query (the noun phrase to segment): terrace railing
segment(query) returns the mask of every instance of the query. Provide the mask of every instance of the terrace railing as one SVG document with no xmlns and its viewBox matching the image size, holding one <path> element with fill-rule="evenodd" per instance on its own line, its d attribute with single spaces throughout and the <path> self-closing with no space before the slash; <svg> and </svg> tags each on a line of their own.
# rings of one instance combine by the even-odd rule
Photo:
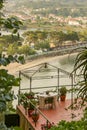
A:
<svg viewBox="0 0 87 130">
<path fill-rule="evenodd" d="M 49 127 L 53 126 L 53 122 L 49 122 L 51 121 L 40 111 L 42 110 L 39 110 L 37 106 L 35 106 L 31 100 L 27 98 L 29 104 L 31 104 L 34 108 L 34 112 L 38 112 L 40 116 L 41 115 L 44 119 L 45 120 L 44 124 L 40 124 L 41 130 L 44 130 L 42 129 L 47 130 L 49 129 Z M 31 129 L 36 130 L 38 130 L 37 126 L 37 122 L 35 121 L 33 122 L 35 127 L 36 127 L 36 129 L 33 127 L 31 122 L 29 122 L 30 125 L 29 130 L 33 130 Z M 25 116 L 27 114 L 28 117 L 27 111 L 26 113 L 27 108 L 25 108 Z M 20 102 L 19 106 L 20 104 L 22 105 L 24 104 L 22 104 Z M 20 96 L 20 95 L 19 94 L 19 96 Z M 29 118 L 30 118 L 30 117 L 29 116 Z M 26 120 L 27 120 L 27 119 L 26 118 Z"/>
</svg>

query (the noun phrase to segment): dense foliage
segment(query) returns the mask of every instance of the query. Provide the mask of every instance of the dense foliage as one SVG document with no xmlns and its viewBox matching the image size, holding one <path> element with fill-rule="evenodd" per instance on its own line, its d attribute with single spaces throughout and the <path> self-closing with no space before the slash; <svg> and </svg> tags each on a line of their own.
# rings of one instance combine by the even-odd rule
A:
<svg viewBox="0 0 87 130">
<path fill-rule="evenodd" d="M 14 76 L 8 73 L 8 71 L 4 69 L 0 69 L 0 113 L 6 111 L 8 102 L 12 101 L 14 98 L 14 94 L 12 90 L 12 86 L 19 86 L 20 80 L 21 79 L 17 78 Z M 3 65 L 1 66 L 6 66 L 12 62 L 19 62 L 23 61 L 23 57 L 19 56 L 21 57 L 14 57 L 10 55 L 7 57 L 3 56 L 5 55 L 0 55 L 0 66 Z"/>
<path fill-rule="evenodd" d="M 20 80 L 21 79 L 17 78 L 14 76 L 8 73 L 8 71 L 4 69 L 0 69 L 0 118 L 2 118 L 1 114 L 2 114 L 7 110 L 7 106 L 8 102 L 12 101 L 14 98 L 14 93 L 12 91 L 12 86 L 19 86 Z M 9 18 L 5 19 L 2 14 L 1 12 L 0 15 L 0 28 L 3 27 L 10 29 L 14 30 L 13 31 L 13 33 L 17 33 L 17 32 L 19 28 L 19 24 L 20 24 L 22 23 L 18 20 L 14 18 Z M 0 66 L 6 66 L 12 62 L 16 62 L 14 61 L 18 62 L 22 61 L 23 64 L 24 59 L 23 61 L 23 57 L 19 56 L 18 58 L 18 56 L 14 56 L 10 55 L 6 56 L 2 54 L 2 50 L 0 53 Z M 8 130 L 8 129 L 5 125 L 3 121 L 4 120 L 0 120 L 0 130 Z M 0 0 L 0 10 L 2 9 L 4 0 Z M 15 127 L 17 128 L 12 128 L 10 129 L 9 127 L 9 130 L 16 130 L 19 128 Z"/>
<path fill-rule="evenodd" d="M 66 31 L 60 30 L 62 31 L 49 31 L 51 32 L 47 31 L 28 31 L 23 34 L 23 38 L 19 37 L 19 39 L 16 35 L 12 37 L 11 35 L 4 35 L 0 36 L 0 53 L 5 52 L 9 55 L 23 54 L 27 56 L 30 55 L 36 54 L 37 53 L 36 51 L 41 49 L 42 51 L 46 50 L 49 51 L 51 47 L 51 43 L 53 43 L 54 44 L 56 48 L 60 46 L 60 47 L 68 44 L 67 43 L 66 41 L 69 41 L 70 42 L 70 46 L 71 45 L 75 44 L 74 45 L 78 43 L 77 41 L 78 41 L 82 42 L 87 41 L 87 31 L 85 30 L 84 30 L 80 32 L 67 30 Z"/>
<path fill-rule="evenodd" d="M 85 47 L 86 48 L 82 48 L 81 53 L 80 51 L 76 58 L 73 72 L 74 72 L 76 77 L 78 77 L 79 81 L 78 79 L 77 85 L 79 85 L 79 90 L 77 95 L 77 99 L 81 98 L 82 100 L 81 99 L 79 105 L 82 107 L 84 104 L 86 108 L 87 106 L 87 48 Z"/>
</svg>

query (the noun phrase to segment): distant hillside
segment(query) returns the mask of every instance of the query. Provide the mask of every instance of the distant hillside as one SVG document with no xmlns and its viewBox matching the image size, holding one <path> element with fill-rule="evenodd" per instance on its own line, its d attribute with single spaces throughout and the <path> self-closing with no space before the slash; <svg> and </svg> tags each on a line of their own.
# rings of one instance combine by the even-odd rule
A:
<svg viewBox="0 0 87 130">
<path fill-rule="evenodd" d="M 32 13 L 36 14 L 40 14 L 44 13 L 44 14 L 48 13 L 47 14 L 51 13 L 53 14 L 65 16 L 65 17 L 70 15 L 74 17 L 82 16 L 83 18 L 83 16 L 87 17 L 87 0 L 60 0 L 62 1 L 58 0 L 13 0 L 15 1 L 11 0 L 7 0 L 6 3 L 5 11 L 9 13 L 10 12 L 17 12 L 22 14 L 27 12 L 24 12 L 23 9 L 26 8 L 27 10 L 32 9 L 33 11 Z M 34 10 L 38 9 L 42 9 L 45 8 L 46 10 L 42 12 L 43 11 L 39 11 L 37 12 Z M 71 10 L 71 8 L 74 8 L 75 9 L 73 13 Z M 62 7 L 62 10 L 57 10 L 57 8 L 61 9 Z M 67 7 L 67 11 L 66 9 Z M 10 8 L 7 8 L 8 7 Z"/>
<path fill-rule="evenodd" d="M 87 5 L 87 0 L 60 0 L 62 1 L 58 0 L 13 0 L 15 1 L 9 0 L 5 0 L 9 2 L 9 4 L 14 3 L 14 7 L 18 7 L 20 5 L 21 6 L 25 5 L 23 6 L 31 7 L 32 6 L 34 8 L 48 7 L 52 6 L 50 7 L 54 6 L 53 7 L 55 6 L 56 8 L 57 6 L 62 7 L 67 7 L 65 6 L 69 7 L 67 6 L 71 7 L 75 7 L 73 6 L 80 7 L 86 7 Z"/>
</svg>

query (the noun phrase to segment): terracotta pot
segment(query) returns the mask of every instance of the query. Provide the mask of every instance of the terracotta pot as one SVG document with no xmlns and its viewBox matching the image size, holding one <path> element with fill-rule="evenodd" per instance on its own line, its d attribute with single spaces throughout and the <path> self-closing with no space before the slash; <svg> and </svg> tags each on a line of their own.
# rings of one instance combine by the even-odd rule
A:
<svg viewBox="0 0 87 130">
<path fill-rule="evenodd" d="M 46 94 L 49 95 L 49 91 L 46 91 Z"/>
<path fill-rule="evenodd" d="M 60 101 L 65 101 L 66 97 L 65 95 L 63 96 L 62 94 L 60 97 Z"/>
<path fill-rule="evenodd" d="M 32 113 L 34 110 L 32 109 L 28 109 L 28 116 L 31 117 Z"/>
<path fill-rule="evenodd" d="M 37 122 L 39 118 L 39 112 L 37 111 L 33 111 L 31 115 L 32 118 L 34 122 Z"/>
<path fill-rule="evenodd" d="M 31 95 L 30 97 L 30 95 L 28 96 L 29 95 L 25 96 L 29 99 L 33 99 L 35 97 Z"/>
</svg>

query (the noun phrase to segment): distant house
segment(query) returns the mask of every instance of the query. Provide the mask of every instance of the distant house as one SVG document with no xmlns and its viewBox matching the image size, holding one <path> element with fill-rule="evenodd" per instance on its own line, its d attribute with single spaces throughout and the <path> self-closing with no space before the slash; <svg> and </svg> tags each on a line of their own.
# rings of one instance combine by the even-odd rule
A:
<svg viewBox="0 0 87 130">
<path fill-rule="evenodd" d="M 78 26 L 80 25 L 79 22 L 73 19 L 69 20 L 68 23 L 69 25 Z"/>
<path fill-rule="evenodd" d="M 55 46 L 55 45 L 52 41 L 50 44 L 50 48 L 54 48 Z"/>
</svg>

